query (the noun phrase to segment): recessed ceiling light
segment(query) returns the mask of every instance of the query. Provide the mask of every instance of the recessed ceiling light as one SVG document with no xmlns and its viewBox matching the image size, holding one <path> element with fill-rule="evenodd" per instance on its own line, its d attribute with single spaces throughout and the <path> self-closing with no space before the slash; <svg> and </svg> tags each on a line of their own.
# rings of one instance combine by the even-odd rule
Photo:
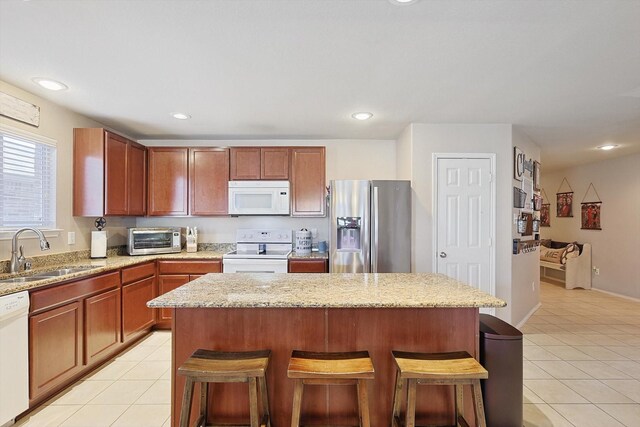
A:
<svg viewBox="0 0 640 427">
<path fill-rule="evenodd" d="M 191 118 L 191 115 L 183 113 L 177 112 L 172 112 L 174 113 L 170 113 L 172 117 L 176 118 L 174 119 L 185 120 Z"/>
<path fill-rule="evenodd" d="M 46 78 L 36 77 L 31 80 L 40 86 L 49 90 L 56 91 L 64 90 L 68 89 L 68 86 L 58 81 Z"/>
<path fill-rule="evenodd" d="M 397 5 L 405 5 L 417 2 L 419 0 L 389 0 L 390 2 L 391 3 Z"/>
<path fill-rule="evenodd" d="M 608 144 L 604 145 L 597 147 L 598 149 L 606 151 L 611 150 L 617 147 L 618 147 L 618 145 L 612 144 Z"/>
<path fill-rule="evenodd" d="M 362 121 L 367 120 L 373 117 L 373 114 L 369 112 L 357 112 L 352 114 L 352 118 L 357 119 L 355 120 L 360 120 Z"/>
</svg>

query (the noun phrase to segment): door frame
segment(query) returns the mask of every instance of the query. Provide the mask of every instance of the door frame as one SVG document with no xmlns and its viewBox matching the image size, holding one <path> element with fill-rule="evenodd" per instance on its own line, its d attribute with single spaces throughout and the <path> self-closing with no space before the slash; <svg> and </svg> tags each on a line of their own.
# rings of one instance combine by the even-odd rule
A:
<svg viewBox="0 0 640 427">
<path fill-rule="evenodd" d="M 443 159 L 463 160 L 464 159 L 486 159 L 490 160 L 491 187 L 490 208 L 490 237 L 491 241 L 490 260 L 490 281 L 489 286 L 491 295 L 496 296 L 495 284 L 496 270 L 495 266 L 496 258 L 496 218 L 497 214 L 496 201 L 496 193 L 497 189 L 496 180 L 496 153 L 432 153 L 432 180 L 433 184 L 432 199 L 432 212 L 433 218 L 432 229 L 433 233 L 432 248 L 432 271 L 437 272 L 438 270 L 438 209 L 438 160 Z"/>
</svg>

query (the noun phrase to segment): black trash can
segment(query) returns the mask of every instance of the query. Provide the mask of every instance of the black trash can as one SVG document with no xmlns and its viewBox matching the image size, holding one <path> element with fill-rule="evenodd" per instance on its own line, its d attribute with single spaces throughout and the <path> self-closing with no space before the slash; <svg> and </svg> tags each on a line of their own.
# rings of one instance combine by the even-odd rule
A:
<svg viewBox="0 0 640 427">
<path fill-rule="evenodd" d="M 522 427 L 523 423 L 523 350 L 522 333 L 516 328 L 496 317 L 480 313 L 480 362 L 490 374 L 487 380 L 481 380 L 483 397 L 485 408 L 487 426 L 496 427 Z"/>
</svg>

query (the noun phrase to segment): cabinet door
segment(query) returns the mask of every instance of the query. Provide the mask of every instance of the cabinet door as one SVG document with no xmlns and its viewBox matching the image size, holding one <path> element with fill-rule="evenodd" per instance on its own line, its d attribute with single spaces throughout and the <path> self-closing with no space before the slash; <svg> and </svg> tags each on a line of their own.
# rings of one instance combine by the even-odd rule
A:
<svg viewBox="0 0 640 427">
<path fill-rule="evenodd" d="M 83 341 L 82 324 L 82 305 L 78 302 L 73 302 L 63 306 L 31 316 L 29 320 L 29 333 L 30 399 L 33 400 L 62 384 L 81 371 L 83 367 L 82 354 Z"/>
<path fill-rule="evenodd" d="M 268 147 L 266 148 L 261 148 L 261 179 L 268 180 L 288 180 L 289 176 L 289 147 Z"/>
<path fill-rule="evenodd" d="M 261 152 L 259 147 L 232 147 L 230 150 L 230 180 L 259 180 L 261 175 L 260 171 L 261 167 Z"/>
<path fill-rule="evenodd" d="M 291 151 L 292 160 L 291 165 L 291 182 L 292 190 L 291 192 L 292 216 L 325 216 L 325 209 L 326 205 L 325 196 L 325 147 L 293 147 Z"/>
<path fill-rule="evenodd" d="M 153 147 L 148 149 L 149 163 L 149 173 L 148 214 L 158 216 L 188 215 L 188 148 L 175 148 Z"/>
<path fill-rule="evenodd" d="M 128 215 L 146 215 L 146 198 L 147 184 L 146 182 L 147 176 L 146 147 L 135 143 L 129 142 L 127 149 L 127 158 L 128 166 L 127 175 L 128 181 L 127 185 L 128 199 Z"/>
<path fill-rule="evenodd" d="M 155 297 L 155 277 L 149 277 L 149 278 L 138 281 L 122 287 L 122 341 L 127 342 L 130 337 L 137 335 L 137 333 L 151 327 L 155 322 L 155 318 L 154 309 L 150 308 L 146 306 L 147 302 Z"/>
<path fill-rule="evenodd" d="M 127 154 L 128 140 L 105 130 L 105 186 L 104 190 L 105 198 L 105 215 L 127 215 L 128 211 L 127 208 L 128 192 L 127 177 L 128 170 L 127 159 Z M 100 189 L 95 189 L 95 191 L 100 191 Z"/>
<path fill-rule="evenodd" d="M 229 150 L 220 148 L 190 148 L 190 163 L 189 167 L 190 173 L 190 215 L 226 215 L 228 211 L 229 154 Z"/>
<path fill-rule="evenodd" d="M 87 216 L 98 217 L 104 215 L 104 180 L 105 176 L 104 165 L 104 128 L 74 128 L 73 133 L 74 137 L 73 154 L 73 216 Z"/>
<path fill-rule="evenodd" d="M 327 259 L 303 260 L 289 259 L 289 273 L 324 273 L 328 272 Z"/>
<path fill-rule="evenodd" d="M 158 295 L 161 295 L 174 289 L 190 281 L 189 274 L 182 274 L 180 275 L 162 275 L 158 276 L 158 289 L 159 287 Z M 159 311 L 158 321 L 156 326 L 159 328 L 171 328 L 172 315 L 173 309 L 169 308 L 161 308 Z"/>
<path fill-rule="evenodd" d="M 86 299 L 84 308 L 85 314 L 85 322 L 84 326 L 85 336 L 85 363 L 90 364 L 106 356 L 111 352 L 116 349 L 120 342 L 120 331 L 121 327 L 120 318 L 120 289 L 115 289 Z"/>
</svg>

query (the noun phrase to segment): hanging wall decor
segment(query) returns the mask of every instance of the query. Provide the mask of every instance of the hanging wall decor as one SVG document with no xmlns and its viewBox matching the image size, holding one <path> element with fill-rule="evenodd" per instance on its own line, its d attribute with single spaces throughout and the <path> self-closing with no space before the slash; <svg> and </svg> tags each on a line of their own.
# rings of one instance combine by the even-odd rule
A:
<svg viewBox="0 0 640 427">
<path fill-rule="evenodd" d="M 541 207 L 540 216 L 540 226 L 543 227 L 550 227 L 550 204 L 545 204 L 543 203 Z"/>
<path fill-rule="evenodd" d="M 556 217 L 573 217 L 572 204 L 573 206 L 573 191 L 571 187 L 566 178 L 564 177 L 556 194 L 557 198 L 557 208 Z M 570 191 L 568 192 L 560 192 L 565 181 Z"/>
<path fill-rule="evenodd" d="M 533 168 L 533 178 L 534 190 L 536 191 L 540 191 L 541 189 L 540 174 L 541 170 L 541 166 L 540 162 L 534 161 Z"/>
<path fill-rule="evenodd" d="M 525 172 L 525 153 L 517 147 L 514 147 L 514 179 L 521 181 L 523 176 Z"/>
<path fill-rule="evenodd" d="M 592 183 L 590 183 L 581 204 L 581 229 L 596 230 L 601 230 L 601 208 L 602 202 Z M 592 189 L 597 199 L 594 201 L 585 202 L 590 189 Z"/>
</svg>

